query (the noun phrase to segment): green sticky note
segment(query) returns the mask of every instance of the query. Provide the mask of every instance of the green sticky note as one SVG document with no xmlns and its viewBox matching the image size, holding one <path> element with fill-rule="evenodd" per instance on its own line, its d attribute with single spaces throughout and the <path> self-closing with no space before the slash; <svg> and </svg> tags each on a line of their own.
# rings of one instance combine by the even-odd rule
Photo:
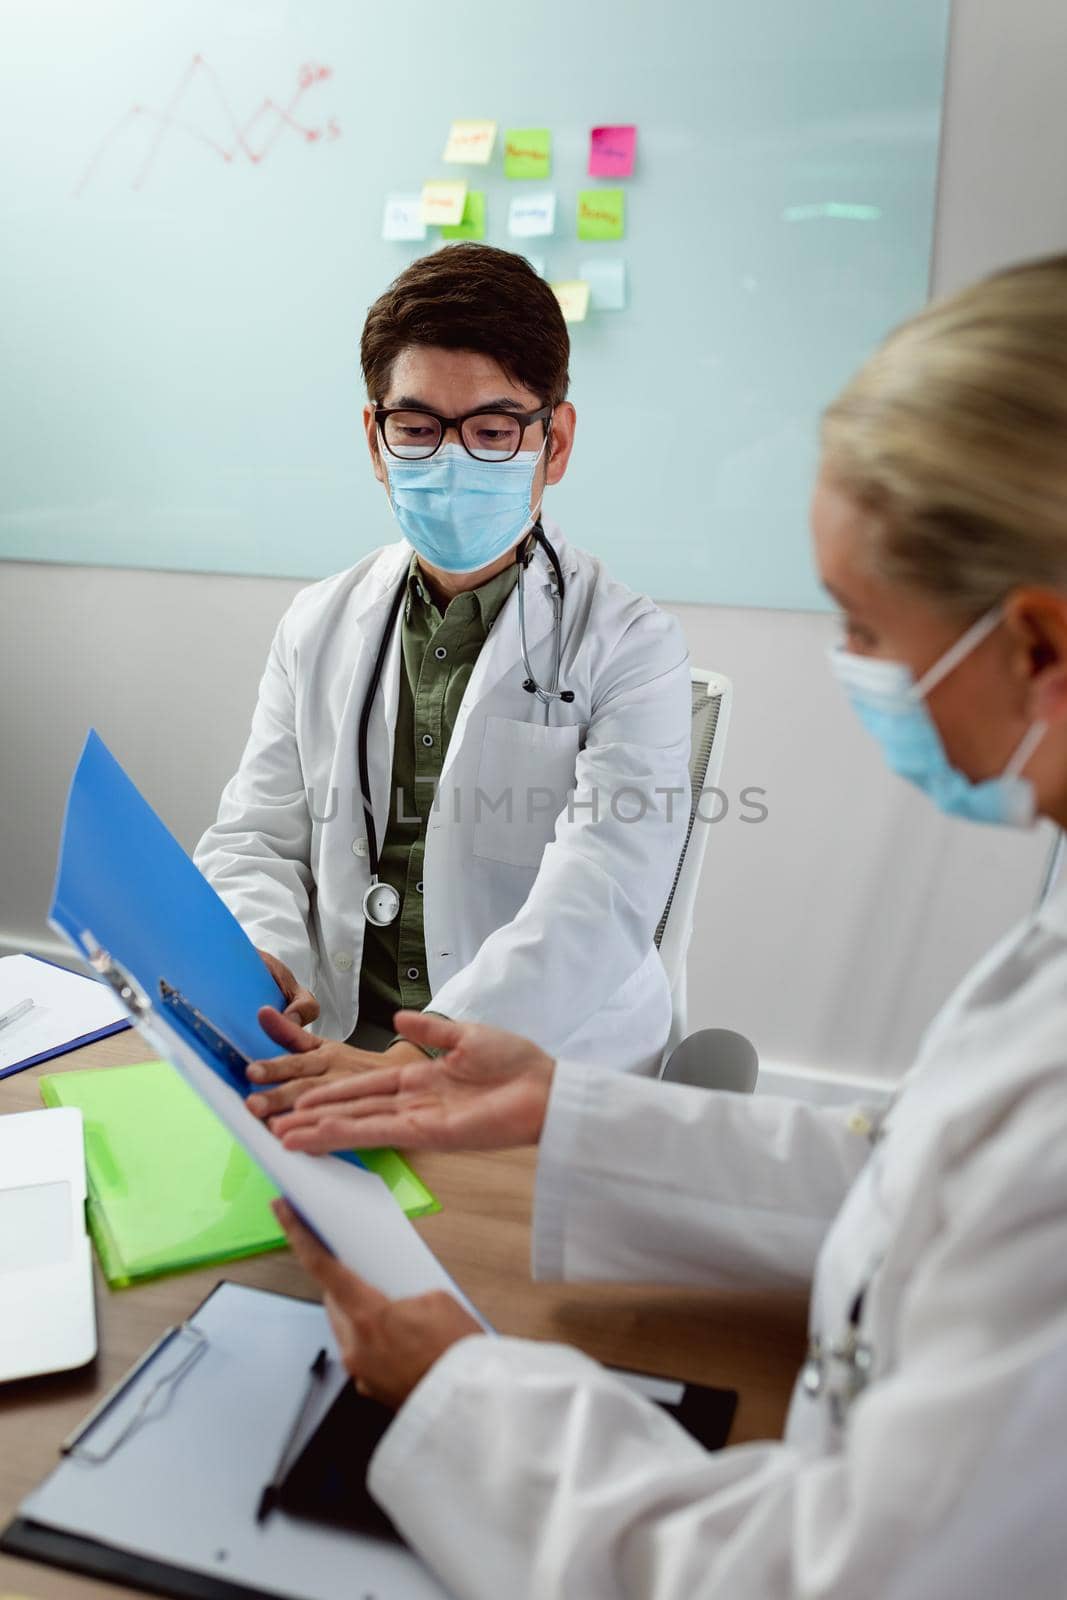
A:
<svg viewBox="0 0 1067 1600">
<path fill-rule="evenodd" d="M 504 144 L 504 164 L 505 176 L 510 179 L 547 179 L 551 174 L 551 134 L 549 129 L 511 129 L 506 132 Z"/>
<path fill-rule="evenodd" d="M 625 226 L 625 193 L 623 189 L 605 189 L 582 190 L 578 196 L 577 219 L 578 237 L 583 240 L 618 240 L 624 238 Z"/>
<path fill-rule="evenodd" d="M 278 1192 L 267 1176 L 231 1136 L 224 1125 L 167 1062 L 155 1061 L 132 1066 L 59 1073 L 41 1079 L 41 1097 L 46 1106 L 76 1105 L 83 1113 L 88 1185 L 87 1220 L 108 1285 L 120 1288 L 164 1274 L 283 1248 L 286 1240 L 269 1207 Z M 395 1150 L 367 1152 L 363 1164 L 378 1174 L 410 1217 L 440 1209 L 431 1193 Z"/>
<path fill-rule="evenodd" d="M 440 230 L 441 237 L 445 239 L 468 240 L 484 240 L 486 236 L 486 194 L 482 191 L 467 191 L 461 222 L 454 225 L 443 225 Z"/>
</svg>

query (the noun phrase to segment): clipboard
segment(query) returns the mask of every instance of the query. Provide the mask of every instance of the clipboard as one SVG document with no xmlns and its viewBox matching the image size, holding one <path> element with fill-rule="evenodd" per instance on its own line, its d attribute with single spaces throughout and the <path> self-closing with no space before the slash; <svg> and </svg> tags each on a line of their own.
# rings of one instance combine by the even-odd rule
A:
<svg viewBox="0 0 1067 1600">
<path fill-rule="evenodd" d="M 50 923 L 112 989 L 139 1030 L 209 1106 L 329 1250 L 383 1292 L 397 1299 L 441 1288 L 456 1296 L 488 1330 L 488 1325 L 413 1229 L 381 1177 L 353 1157 L 288 1152 L 243 1103 L 252 1088 L 243 1071 L 248 1061 L 277 1051 L 257 1021 L 258 1008 L 279 1002 L 279 990 L 244 930 L 95 733 L 90 731 L 73 776 L 65 814 Z"/>
<path fill-rule="evenodd" d="M 312 1436 L 340 1393 L 351 1386 L 338 1356 L 323 1306 L 223 1281 L 182 1325 L 167 1331 L 64 1444 L 61 1464 L 25 1501 L 0 1539 L 2 1552 L 187 1600 L 363 1600 L 448 1600 L 448 1593 L 414 1553 L 396 1539 L 311 1523 L 279 1505 L 266 1521 L 256 1522 L 256 1509 L 264 1484 L 291 1427 L 294 1400 L 311 1355 L 325 1345 L 332 1365 L 318 1407 L 305 1416 L 303 1439 Z"/>
</svg>

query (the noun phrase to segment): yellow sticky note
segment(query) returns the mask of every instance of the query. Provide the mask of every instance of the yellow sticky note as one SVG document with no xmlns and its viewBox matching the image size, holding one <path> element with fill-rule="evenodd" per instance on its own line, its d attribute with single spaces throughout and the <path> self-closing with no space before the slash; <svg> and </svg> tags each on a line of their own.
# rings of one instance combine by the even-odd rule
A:
<svg viewBox="0 0 1067 1600">
<path fill-rule="evenodd" d="M 579 280 L 555 281 L 551 285 L 563 312 L 565 322 L 585 321 L 589 305 L 590 289 L 589 283 Z"/>
<path fill-rule="evenodd" d="M 433 180 L 425 183 L 422 190 L 422 215 L 424 223 L 431 226 L 458 225 L 462 220 L 468 188 L 466 180 Z"/>
<path fill-rule="evenodd" d="M 443 156 L 444 162 L 452 164 L 486 164 L 490 161 L 497 131 L 496 121 L 474 120 L 457 120 L 452 122 Z"/>
</svg>

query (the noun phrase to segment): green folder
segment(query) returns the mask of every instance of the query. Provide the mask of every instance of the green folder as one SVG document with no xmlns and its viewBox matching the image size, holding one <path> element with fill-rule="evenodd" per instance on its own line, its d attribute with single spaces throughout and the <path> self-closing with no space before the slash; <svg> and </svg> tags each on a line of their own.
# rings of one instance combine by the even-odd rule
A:
<svg viewBox="0 0 1067 1600">
<path fill-rule="evenodd" d="M 281 1247 L 286 1243 L 269 1207 L 279 1191 L 169 1063 L 152 1061 L 137 1065 L 54 1074 L 41 1078 L 41 1095 L 46 1106 L 77 1106 L 83 1112 L 88 1180 L 88 1224 L 106 1278 L 113 1289 L 163 1274 L 252 1255 Z M 427 1215 L 440 1209 L 438 1202 L 404 1160 L 392 1149 L 359 1153 L 366 1166 L 380 1175 L 408 1216 Z"/>
</svg>

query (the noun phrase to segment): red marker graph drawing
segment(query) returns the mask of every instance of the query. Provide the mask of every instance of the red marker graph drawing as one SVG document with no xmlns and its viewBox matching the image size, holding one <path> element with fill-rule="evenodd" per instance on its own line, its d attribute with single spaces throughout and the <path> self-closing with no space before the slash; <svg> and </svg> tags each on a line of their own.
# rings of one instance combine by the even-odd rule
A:
<svg viewBox="0 0 1067 1600">
<path fill-rule="evenodd" d="M 142 190 L 151 176 L 165 141 L 177 134 L 192 140 L 226 163 L 262 164 L 282 134 L 293 134 L 308 144 L 337 139 L 342 132 L 334 116 L 321 123 L 310 123 L 298 110 L 308 93 L 333 76 L 331 67 L 310 63 L 300 66 L 296 87 L 284 103 L 266 96 L 244 121 L 239 121 L 212 66 L 201 54 L 195 54 L 163 108 L 134 103 L 102 139 L 73 189 L 75 198 L 83 193 L 117 143 L 134 127 L 151 131 L 148 147 L 130 187 Z M 222 114 L 222 126 L 213 133 L 182 114 L 183 102 L 199 80 L 208 87 Z"/>
</svg>

